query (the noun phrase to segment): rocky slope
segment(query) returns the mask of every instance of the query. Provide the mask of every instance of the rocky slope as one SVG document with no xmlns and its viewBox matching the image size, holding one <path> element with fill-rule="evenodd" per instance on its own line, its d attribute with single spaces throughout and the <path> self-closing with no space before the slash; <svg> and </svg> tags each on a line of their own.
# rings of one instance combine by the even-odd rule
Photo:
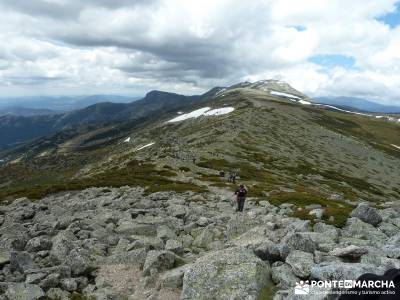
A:
<svg viewBox="0 0 400 300">
<path fill-rule="evenodd" d="M 256 202 L 254 198 L 248 199 L 244 213 L 235 213 L 232 204 L 232 194 L 227 190 L 214 188 L 212 192 L 202 193 L 191 193 L 159 192 L 145 195 L 142 188 L 122 187 L 118 188 L 96 188 L 50 196 L 35 202 L 22 198 L 0 208 L 0 299 L 19 300 L 37 299 L 46 296 L 51 299 L 67 299 L 81 295 L 98 299 L 269 299 L 300 299 L 292 293 L 294 285 L 298 280 L 315 279 L 325 280 L 354 279 L 366 272 L 380 274 L 391 267 L 400 268 L 400 207 L 398 203 L 387 203 L 385 208 L 377 210 L 365 204 L 359 205 L 353 212 L 343 228 L 339 229 L 318 220 L 314 223 L 290 217 L 296 208 L 288 203 L 275 207 L 266 201 Z M 311 209 L 317 211 L 321 208 L 314 204 Z M 325 299 L 321 295 L 311 299 Z"/>
</svg>

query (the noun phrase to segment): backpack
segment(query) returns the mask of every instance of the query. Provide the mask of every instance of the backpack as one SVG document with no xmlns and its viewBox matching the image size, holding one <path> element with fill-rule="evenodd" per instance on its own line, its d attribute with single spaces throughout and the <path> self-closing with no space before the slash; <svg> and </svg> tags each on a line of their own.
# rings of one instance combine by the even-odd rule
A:
<svg viewBox="0 0 400 300">
<path fill-rule="evenodd" d="M 242 197 L 246 195 L 247 192 L 245 188 L 240 188 L 238 191 L 238 196 Z"/>
</svg>

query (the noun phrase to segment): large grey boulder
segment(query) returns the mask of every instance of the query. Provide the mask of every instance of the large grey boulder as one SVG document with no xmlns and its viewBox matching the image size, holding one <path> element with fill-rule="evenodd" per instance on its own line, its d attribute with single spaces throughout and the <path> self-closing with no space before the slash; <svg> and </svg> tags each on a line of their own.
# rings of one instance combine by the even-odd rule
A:
<svg viewBox="0 0 400 300">
<path fill-rule="evenodd" d="M 59 233 L 53 238 L 52 243 L 52 247 L 50 252 L 50 256 L 57 261 L 61 263 L 64 262 L 66 257 L 72 249 L 74 247 L 73 244 L 77 239 L 75 235 L 70 231 L 66 230 L 68 231 L 63 231 Z"/>
<path fill-rule="evenodd" d="M 8 289 L 6 290 L 5 295 L 7 296 L 8 300 L 35 300 L 40 299 L 40 298 L 45 296 L 45 294 L 41 288 L 37 285 L 28 284 L 24 283 L 12 283 L 8 285 Z"/>
<path fill-rule="evenodd" d="M 84 275 L 90 273 L 93 269 L 94 271 L 95 267 L 91 257 L 89 253 L 86 249 L 78 248 L 79 249 L 74 249 L 70 251 L 69 255 L 66 258 L 66 263 L 71 269 L 72 274 L 75 275 Z"/>
<path fill-rule="evenodd" d="M 387 235 L 382 232 L 372 225 L 364 222 L 357 218 L 348 218 L 346 225 L 342 230 L 342 238 L 349 238 L 356 239 L 367 240 L 369 244 L 374 245 L 378 245 L 384 242 L 388 238 Z"/>
<path fill-rule="evenodd" d="M 36 252 L 44 250 L 50 250 L 52 246 L 52 242 L 51 241 L 48 237 L 44 236 L 37 236 L 39 237 L 35 237 L 28 241 L 27 245 L 26 246 L 26 250 L 30 252 Z"/>
<path fill-rule="evenodd" d="M 376 266 L 367 264 L 355 263 L 331 262 L 326 263 L 322 263 L 314 266 L 311 270 L 311 277 L 315 279 L 322 280 L 355 280 L 360 276 L 365 273 L 376 273 Z"/>
<path fill-rule="evenodd" d="M 367 253 L 368 253 L 368 249 L 361 247 L 353 245 L 349 245 L 349 246 L 342 248 L 336 248 L 331 251 L 330 252 L 329 254 L 333 256 L 341 257 L 345 258 L 354 259 L 360 258 L 363 255 Z"/>
<path fill-rule="evenodd" d="M 183 277 L 186 270 L 189 266 L 185 265 L 171 270 L 169 270 L 160 275 L 159 279 L 160 283 L 160 286 L 166 288 L 181 288 L 183 283 Z"/>
<path fill-rule="evenodd" d="M 357 207 L 357 208 L 352 211 L 350 215 L 351 217 L 355 217 L 358 218 L 364 222 L 372 225 L 375 226 L 382 222 L 382 217 L 375 208 L 371 208 L 368 204 L 364 203 L 360 203 Z"/>
<path fill-rule="evenodd" d="M 391 258 L 396 258 L 396 259 L 400 258 L 400 233 L 398 233 L 398 234 L 392 237 L 387 241 L 383 247 L 383 250 L 386 255 Z"/>
<path fill-rule="evenodd" d="M 20 272 L 23 273 L 28 270 L 33 269 L 37 266 L 34 262 L 33 257 L 28 252 L 22 251 L 18 251 L 16 252 L 11 252 L 10 261 L 11 270 L 15 270 Z"/>
<path fill-rule="evenodd" d="M 289 264 L 279 261 L 274 263 L 273 262 L 271 269 L 271 274 L 273 282 L 277 285 L 278 288 L 283 289 L 287 289 L 295 286 L 296 282 L 300 280 L 299 279 L 294 273 L 292 268 Z"/>
<path fill-rule="evenodd" d="M 248 250 L 242 247 L 236 247 L 210 253 L 200 258 L 187 269 L 184 276 L 181 298 L 183 300 L 234 299 L 249 299 L 247 300 L 257 299 L 260 292 L 268 283 L 269 273 L 269 264 L 264 262 Z"/>
<path fill-rule="evenodd" d="M 143 268 L 143 273 L 146 277 L 146 275 L 150 275 L 151 271 L 154 270 L 158 272 L 160 271 L 164 271 L 172 268 L 174 264 L 175 260 L 175 256 L 174 253 L 167 251 L 160 251 L 152 250 L 148 252 Z"/>
<path fill-rule="evenodd" d="M 299 277 L 302 278 L 306 278 L 310 277 L 311 269 L 314 264 L 313 254 L 306 252 L 295 250 L 294 250 L 287 256 L 286 261 L 292 268 L 294 274 Z"/>
<path fill-rule="evenodd" d="M 140 224 L 130 221 L 125 221 L 120 224 L 119 225 L 115 230 L 117 233 L 127 235 L 136 235 L 151 236 L 155 236 L 157 233 L 157 229 L 156 225 L 150 224 Z"/>
</svg>

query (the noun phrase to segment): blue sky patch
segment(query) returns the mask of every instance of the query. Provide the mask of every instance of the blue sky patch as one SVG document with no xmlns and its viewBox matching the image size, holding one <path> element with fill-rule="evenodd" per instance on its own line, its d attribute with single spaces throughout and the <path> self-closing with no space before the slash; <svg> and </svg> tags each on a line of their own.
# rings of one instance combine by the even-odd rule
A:
<svg viewBox="0 0 400 300">
<path fill-rule="evenodd" d="M 400 25 L 400 2 L 397 2 L 396 5 L 396 9 L 394 12 L 378 17 L 377 20 L 386 24 L 392 28 L 394 28 Z"/>
<path fill-rule="evenodd" d="M 315 55 L 317 56 L 313 56 L 308 60 L 311 62 L 322 66 L 328 68 L 338 67 L 342 67 L 348 69 L 353 68 L 355 64 L 355 60 L 353 57 L 341 55 Z"/>
</svg>

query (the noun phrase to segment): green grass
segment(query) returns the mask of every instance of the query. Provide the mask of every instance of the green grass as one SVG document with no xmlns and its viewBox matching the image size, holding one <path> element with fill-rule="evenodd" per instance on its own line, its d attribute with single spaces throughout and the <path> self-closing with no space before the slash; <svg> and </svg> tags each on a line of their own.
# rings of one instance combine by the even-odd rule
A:
<svg viewBox="0 0 400 300">
<path fill-rule="evenodd" d="M 127 185 L 132 186 L 141 186 L 146 188 L 145 193 L 151 193 L 161 191 L 171 191 L 182 192 L 190 190 L 196 192 L 203 192 L 208 191 L 204 188 L 190 183 L 175 181 L 169 178 L 176 176 L 176 173 L 170 170 L 158 170 L 152 163 L 133 160 L 123 169 L 114 168 L 100 174 L 89 177 L 74 179 L 65 178 L 47 181 L 45 180 L 20 183 L 1 189 L 0 194 L 0 199 L 27 197 L 30 199 L 39 199 L 47 195 L 64 191 L 73 190 L 80 190 L 91 187 L 119 187 Z"/>
</svg>

